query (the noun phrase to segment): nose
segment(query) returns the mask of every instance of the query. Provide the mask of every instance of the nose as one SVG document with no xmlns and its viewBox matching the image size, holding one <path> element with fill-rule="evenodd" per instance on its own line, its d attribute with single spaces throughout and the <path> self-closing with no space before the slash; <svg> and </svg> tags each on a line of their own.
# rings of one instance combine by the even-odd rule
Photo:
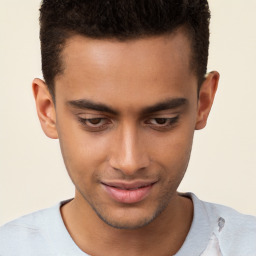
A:
<svg viewBox="0 0 256 256">
<path fill-rule="evenodd" d="M 115 137 L 111 145 L 112 149 L 112 153 L 110 157 L 110 163 L 111 167 L 122 172 L 125 176 L 134 176 L 137 172 L 146 168 L 149 166 L 150 160 L 149 156 L 147 154 L 146 146 L 143 142 L 143 137 L 140 133 L 139 128 L 138 130 L 134 124 L 134 126 L 130 125 L 122 125 L 124 126 L 119 128 Z"/>
</svg>

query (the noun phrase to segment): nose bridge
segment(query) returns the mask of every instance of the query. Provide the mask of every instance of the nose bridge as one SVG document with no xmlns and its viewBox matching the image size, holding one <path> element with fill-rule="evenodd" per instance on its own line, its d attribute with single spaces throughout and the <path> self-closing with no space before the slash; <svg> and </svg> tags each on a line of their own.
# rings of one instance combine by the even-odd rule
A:
<svg viewBox="0 0 256 256">
<path fill-rule="evenodd" d="M 146 168 L 148 166 L 149 160 L 146 151 L 146 147 L 145 149 L 143 143 L 143 139 L 140 135 L 140 131 L 135 124 L 124 124 L 119 127 L 117 137 L 113 144 L 114 148 L 113 153 L 111 157 L 111 164 L 113 168 L 118 169 L 127 175 L 133 175 L 139 170 Z"/>
</svg>

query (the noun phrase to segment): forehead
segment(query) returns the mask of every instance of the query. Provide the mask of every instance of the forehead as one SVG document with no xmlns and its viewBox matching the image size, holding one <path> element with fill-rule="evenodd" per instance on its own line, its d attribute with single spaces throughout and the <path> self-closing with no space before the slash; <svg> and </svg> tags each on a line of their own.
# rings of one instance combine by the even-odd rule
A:
<svg viewBox="0 0 256 256">
<path fill-rule="evenodd" d="M 56 97 L 60 93 L 63 97 L 76 99 L 85 97 L 97 101 L 101 98 L 106 101 L 113 101 L 113 98 L 124 95 L 122 101 L 131 101 L 132 98 L 135 104 L 141 102 L 141 98 L 151 100 L 153 104 L 154 98 L 159 97 L 175 96 L 179 97 L 185 95 L 167 95 L 175 93 L 177 94 L 186 92 L 188 88 L 188 83 L 192 83 L 196 80 L 191 67 L 191 49 L 190 42 L 186 35 L 181 29 L 176 32 L 168 35 L 157 36 L 124 41 L 120 41 L 112 39 L 97 40 L 84 37 L 78 35 L 68 39 L 62 53 L 62 61 L 64 69 L 63 73 L 56 79 Z"/>
<path fill-rule="evenodd" d="M 142 63 L 142 61 L 147 62 L 150 67 L 150 61 L 162 59 L 163 64 L 168 64 L 169 61 L 175 61 L 180 65 L 182 60 L 183 69 L 191 64 L 191 44 L 188 38 L 186 29 L 180 28 L 172 33 L 164 35 L 141 38 L 127 40 L 121 41 L 117 39 L 94 39 L 79 35 L 73 36 L 67 40 L 61 55 L 62 62 L 65 69 L 71 69 L 74 63 L 81 60 L 86 61 L 88 65 L 90 60 L 100 65 L 105 64 L 120 64 L 120 61 L 129 60 L 138 65 Z M 107 63 L 108 60 L 112 63 Z M 164 63 L 167 59 L 167 63 Z"/>
</svg>

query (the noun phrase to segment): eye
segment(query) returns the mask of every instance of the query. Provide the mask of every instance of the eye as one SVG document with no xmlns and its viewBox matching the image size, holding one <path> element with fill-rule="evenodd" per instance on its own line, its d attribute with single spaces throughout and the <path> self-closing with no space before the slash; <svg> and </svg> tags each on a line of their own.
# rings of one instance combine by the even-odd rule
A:
<svg viewBox="0 0 256 256">
<path fill-rule="evenodd" d="M 87 130 L 92 131 L 100 131 L 106 129 L 111 122 L 109 119 L 105 118 L 91 118 L 87 119 L 79 117 L 79 121 Z"/>
<path fill-rule="evenodd" d="M 160 125 L 164 125 L 168 123 L 169 119 L 167 118 L 153 118 L 155 119 L 151 119 L 151 123 L 153 124 Z"/>
<path fill-rule="evenodd" d="M 101 124 L 103 120 L 102 118 L 94 118 L 90 119 L 85 119 L 85 121 L 87 124 L 88 125 L 96 126 L 101 125 Z"/>
<path fill-rule="evenodd" d="M 179 116 L 174 116 L 176 117 L 168 118 L 161 117 L 157 118 L 152 118 L 147 120 L 146 123 L 147 124 L 154 129 L 168 129 L 172 128 L 175 123 L 177 123 Z"/>
</svg>

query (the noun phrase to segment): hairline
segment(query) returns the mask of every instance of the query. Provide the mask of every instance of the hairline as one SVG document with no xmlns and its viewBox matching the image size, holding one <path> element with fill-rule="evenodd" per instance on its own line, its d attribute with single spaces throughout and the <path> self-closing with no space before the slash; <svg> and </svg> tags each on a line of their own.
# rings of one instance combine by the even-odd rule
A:
<svg viewBox="0 0 256 256">
<path fill-rule="evenodd" d="M 146 39 L 155 38 L 163 36 L 170 36 L 174 35 L 179 32 L 183 33 L 183 35 L 187 38 L 189 45 L 190 63 L 190 67 L 191 71 L 196 77 L 198 81 L 198 92 L 203 81 L 200 81 L 199 75 L 197 71 L 198 71 L 198 65 L 195 52 L 194 41 L 193 36 L 191 30 L 187 24 L 181 24 L 175 28 L 171 31 L 162 32 L 158 34 L 157 33 L 151 34 L 131 35 L 130 37 L 126 36 L 124 37 L 120 36 L 108 36 L 104 37 L 104 36 L 97 37 L 89 36 L 82 33 L 77 32 L 73 30 L 63 29 L 63 33 L 65 30 L 65 38 L 61 44 L 60 51 L 58 57 L 59 66 L 60 68 L 53 79 L 52 84 L 53 91 L 49 90 L 50 86 L 47 85 L 49 91 L 55 103 L 56 89 L 55 87 L 56 83 L 56 79 L 64 73 L 65 69 L 65 65 L 63 55 L 64 51 L 67 46 L 68 42 L 73 38 L 77 36 L 83 37 L 83 38 L 91 40 L 107 41 L 120 42 L 126 42 L 139 40 Z"/>
</svg>

